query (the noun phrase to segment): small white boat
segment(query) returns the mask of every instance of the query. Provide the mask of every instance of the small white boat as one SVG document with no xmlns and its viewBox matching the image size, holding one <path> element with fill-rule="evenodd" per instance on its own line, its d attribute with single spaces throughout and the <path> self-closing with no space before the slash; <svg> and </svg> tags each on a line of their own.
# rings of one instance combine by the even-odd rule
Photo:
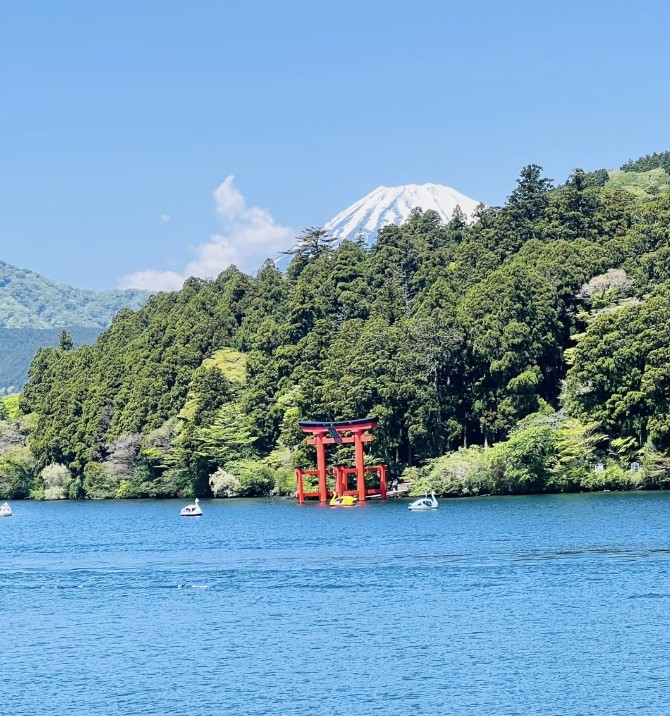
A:
<svg viewBox="0 0 670 716">
<path fill-rule="evenodd" d="M 188 505 L 181 510 L 180 516 L 185 517 L 189 517 L 202 516 L 203 512 L 199 505 L 199 500 L 200 499 L 196 498 L 194 504 Z"/>
<path fill-rule="evenodd" d="M 0 517 L 11 517 L 12 515 L 12 510 L 10 505 L 6 502 L 0 506 Z"/>
<path fill-rule="evenodd" d="M 409 505 L 408 509 L 411 511 L 424 511 L 437 509 L 439 506 L 433 491 L 430 492 L 430 498 L 427 493 L 424 497 L 416 500 Z"/>
</svg>

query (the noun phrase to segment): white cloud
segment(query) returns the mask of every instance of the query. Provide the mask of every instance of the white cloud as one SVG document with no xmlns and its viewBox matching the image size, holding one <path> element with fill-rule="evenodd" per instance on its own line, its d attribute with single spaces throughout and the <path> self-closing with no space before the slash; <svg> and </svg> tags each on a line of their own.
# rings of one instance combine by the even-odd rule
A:
<svg viewBox="0 0 670 716">
<path fill-rule="evenodd" d="M 181 288 L 186 277 L 176 272 L 148 269 L 128 275 L 122 277 L 119 282 L 119 288 L 124 289 L 133 288 L 154 291 L 168 291 L 177 290 Z"/>
<path fill-rule="evenodd" d="M 159 221 L 164 224 L 168 224 L 171 220 L 171 216 L 167 214 L 161 214 L 159 218 Z"/>
<path fill-rule="evenodd" d="M 246 203 L 242 195 L 237 188 L 233 186 L 234 179 L 234 175 L 229 175 L 215 190 L 213 194 L 215 200 L 217 213 L 225 220 L 234 220 L 246 211 Z"/>
<path fill-rule="evenodd" d="M 246 271 L 255 271 L 267 257 L 272 257 L 291 244 L 294 233 L 290 228 L 278 225 L 267 210 L 255 207 L 246 207 L 243 197 L 232 184 L 232 177 L 228 177 L 214 192 L 218 213 L 223 219 L 224 231 L 214 235 L 206 242 L 200 244 L 195 248 L 196 258 L 187 265 L 186 274 L 204 277 L 213 277 L 232 264 Z"/>
<path fill-rule="evenodd" d="M 186 268 L 186 273 L 189 275 L 203 277 L 214 277 L 227 267 L 234 263 L 237 257 L 238 253 L 235 246 L 226 235 L 216 234 L 211 237 L 209 241 L 198 245 L 195 249 L 197 258 L 189 263 Z"/>
<path fill-rule="evenodd" d="M 247 272 L 255 271 L 267 257 L 272 257 L 292 244 L 294 231 L 277 223 L 266 209 L 255 207 L 248 207 L 243 196 L 234 185 L 234 175 L 229 175 L 213 192 L 216 211 L 221 220 L 222 231 L 211 236 L 209 240 L 194 247 L 194 259 L 186 265 L 183 275 L 173 271 L 160 271 L 149 269 L 123 277 L 119 285 L 123 288 L 142 288 L 155 291 L 170 290 L 180 287 L 187 276 L 213 278 L 232 264 Z"/>
</svg>

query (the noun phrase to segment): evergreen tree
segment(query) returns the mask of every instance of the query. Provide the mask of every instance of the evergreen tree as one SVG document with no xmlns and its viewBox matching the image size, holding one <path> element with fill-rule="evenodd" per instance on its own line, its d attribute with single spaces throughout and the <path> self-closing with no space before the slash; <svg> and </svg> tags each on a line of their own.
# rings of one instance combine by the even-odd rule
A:
<svg viewBox="0 0 670 716">
<path fill-rule="evenodd" d="M 66 351 L 73 350 L 75 346 L 70 334 L 67 330 L 63 329 L 59 335 L 59 348 Z"/>
</svg>

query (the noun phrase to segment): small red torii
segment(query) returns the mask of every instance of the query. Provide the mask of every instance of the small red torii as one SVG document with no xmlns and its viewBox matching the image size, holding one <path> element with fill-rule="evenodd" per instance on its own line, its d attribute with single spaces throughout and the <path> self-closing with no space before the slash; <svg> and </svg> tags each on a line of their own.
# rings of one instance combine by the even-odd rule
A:
<svg viewBox="0 0 670 716">
<path fill-rule="evenodd" d="M 320 503 L 325 503 L 333 492 L 327 489 L 327 475 L 335 475 L 335 492 L 337 496 L 348 495 L 356 495 L 359 502 L 365 501 L 366 497 L 376 495 L 385 500 L 387 496 L 386 465 L 381 465 L 365 467 L 363 445 L 373 441 L 374 437 L 366 433 L 376 427 L 377 419 L 368 417 L 362 419 L 343 421 L 300 421 L 299 425 L 305 433 L 310 433 L 313 437 L 307 440 L 307 445 L 315 445 L 317 454 L 317 470 L 296 469 L 297 488 L 296 495 L 299 504 L 303 504 L 306 498 L 319 498 Z M 330 468 L 326 465 L 325 445 L 336 444 L 353 444 L 355 448 L 355 467 L 337 466 Z M 318 492 L 304 492 L 304 475 L 318 475 Z M 379 480 L 379 488 L 367 488 L 365 481 L 366 472 L 378 474 Z M 349 490 L 349 475 L 356 475 L 356 490 Z"/>
</svg>

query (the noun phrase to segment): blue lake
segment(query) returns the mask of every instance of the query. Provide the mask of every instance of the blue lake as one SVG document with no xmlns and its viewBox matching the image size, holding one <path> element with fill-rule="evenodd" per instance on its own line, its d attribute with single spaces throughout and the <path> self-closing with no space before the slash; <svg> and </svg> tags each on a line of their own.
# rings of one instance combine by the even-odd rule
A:
<svg viewBox="0 0 670 716">
<path fill-rule="evenodd" d="M 13 503 L 14 517 L 0 520 L 0 605 L 2 640 L 0 663 L 0 712 L 4 716 L 141 714 L 205 716 L 216 714 L 320 714 L 615 715 L 670 713 L 670 494 L 608 494 L 443 500 L 435 513 L 408 513 L 406 501 L 336 510 L 286 501 L 203 501 L 204 518 L 179 518 L 180 501 Z"/>
</svg>

